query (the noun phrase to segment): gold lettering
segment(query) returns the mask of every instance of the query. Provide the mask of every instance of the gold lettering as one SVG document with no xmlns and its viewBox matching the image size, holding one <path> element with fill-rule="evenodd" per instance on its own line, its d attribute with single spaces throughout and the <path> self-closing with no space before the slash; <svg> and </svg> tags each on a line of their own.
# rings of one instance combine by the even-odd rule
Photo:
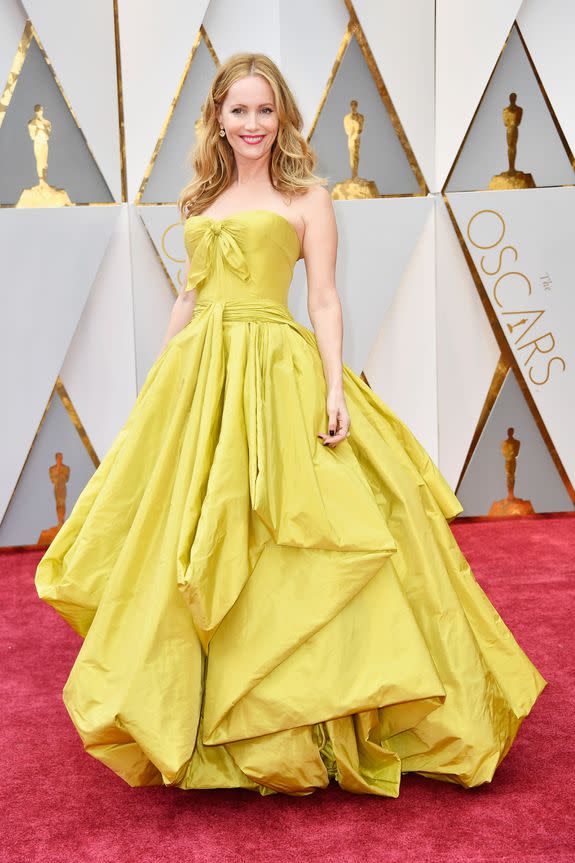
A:
<svg viewBox="0 0 575 863">
<path fill-rule="evenodd" d="M 492 272 L 485 269 L 484 265 L 484 261 L 487 256 L 482 256 L 481 261 L 481 267 L 484 273 L 488 275 L 496 275 L 499 271 L 501 267 L 502 261 L 503 253 L 508 249 L 512 250 L 515 254 L 515 261 L 517 261 L 518 254 L 516 249 L 512 246 L 506 246 L 501 249 L 499 256 L 499 265 L 496 270 Z"/>
<path fill-rule="evenodd" d="M 540 318 L 545 312 L 545 310 L 523 310 L 521 311 L 506 311 L 502 312 L 502 315 L 523 315 L 522 319 L 513 324 L 507 324 L 508 331 L 512 334 L 515 327 L 528 322 L 531 316 L 535 316 L 529 325 L 517 338 L 514 343 L 517 344 L 527 333 L 531 328 Z"/>
<path fill-rule="evenodd" d="M 531 359 L 534 353 L 539 352 L 543 354 L 549 353 L 555 346 L 555 340 L 552 334 L 549 332 L 519 347 L 518 350 L 521 350 L 533 344 L 534 346 L 532 351 L 525 361 L 524 365 L 526 365 Z M 539 342 L 548 338 L 551 340 L 551 345 L 546 349 L 540 347 Z"/>
<path fill-rule="evenodd" d="M 563 369 L 564 372 L 566 368 L 566 364 L 563 358 L 558 356 L 550 358 L 547 364 L 547 376 L 542 380 L 535 380 L 532 375 L 532 368 L 529 369 L 529 377 L 532 382 L 536 385 L 544 385 L 549 379 L 549 372 L 551 365 L 554 361 L 558 361 L 562 363 Z"/>
<path fill-rule="evenodd" d="M 520 344 L 535 324 L 539 322 L 546 310 L 537 309 L 521 310 L 497 312 L 502 316 L 512 316 L 500 319 L 501 325 L 506 333 L 510 344 L 518 351 L 531 346 L 532 348 L 524 363 L 526 367 L 535 355 L 542 356 L 552 352 L 556 345 L 556 340 L 552 333 L 548 332 L 524 344 Z M 506 225 L 503 216 L 495 210 L 483 209 L 476 212 L 469 220 L 467 226 L 467 237 L 471 245 L 478 249 L 490 250 L 501 244 L 506 232 Z M 511 270 L 498 276 L 494 283 L 492 293 L 494 304 L 501 310 L 505 309 L 504 295 L 508 301 L 519 290 L 522 295 L 526 291 L 528 297 L 532 295 L 532 284 L 529 278 L 522 272 Z M 489 255 L 481 255 L 479 269 L 487 276 L 497 276 L 504 266 L 504 252 L 510 251 L 513 257 L 512 264 L 517 263 L 519 256 L 517 248 L 512 245 L 506 245 L 497 251 L 497 257 L 492 260 Z M 545 375 L 540 381 L 533 377 L 534 367 L 530 366 L 528 373 L 531 381 L 537 385 L 544 385 L 550 378 L 551 364 L 557 359 L 564 372 L 567 364 L 562 357 L 555 356 L 547 359 Z M 493 233 L 495 241 L 487 243 L 478 241 L 480 234 L 484 240 L 489 233 Z M 475 220 L 481 216 L 485 217 L 476 225 Z M 496 268 L 492 271 L 485 267 L 490 264 Z M 544 282 L 545 291 L 549 289 L 547 282 Z M 549 279 L 547 274 L 540 279 Z"/>
<path fill-rule="evenodd" d="M 467 235 L 469 240 L 476 248 L 485 249 L 493 248 L 499 244 L 505 234 L 505 223 L 502 216 L 494 210 L 486 209 L 485 210 L 481 210 L 474 214 L 468 223 L 467 230 Z M 496 216 L 501 221 L 501 234 L 495 242 L 489 245 L 482 245 L 474 241 L 471 235 L 471 226 L 475 218 L 485 213 L 485 214 L 490 213 Z"/>
<path fill-rule="evenodd" d="M 531 284 L 528 278 L 522 273 L 515 271 L 509 271 L 498 278 L 495 283 L 493 290 L 493 294 L 495 301 L 500 308 L 504 306 L 499 300 L 497 293 L 498 287 L 501 282 L 508 277 L 515 275 L 524 280 L 528 287 L 528 295 L 532 294 L 531 293 Z"/>
</svg>

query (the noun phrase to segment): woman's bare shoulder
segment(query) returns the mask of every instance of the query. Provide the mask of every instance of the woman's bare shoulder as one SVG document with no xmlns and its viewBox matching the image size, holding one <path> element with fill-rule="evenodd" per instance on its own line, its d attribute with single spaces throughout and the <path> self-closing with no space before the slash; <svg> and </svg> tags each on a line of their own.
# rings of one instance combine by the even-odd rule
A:
<svg viewBox="0 0 575 863">
<path fill-rule="evenodd" d="M 327 210 L 333 210 L 333 205 L 330 192 L 324 185 L 318 183 L 309 187 L 307 191 L 300 197 L 298 208 L 304 222 L 308 223 L 316 218 Z"/>
</svg>

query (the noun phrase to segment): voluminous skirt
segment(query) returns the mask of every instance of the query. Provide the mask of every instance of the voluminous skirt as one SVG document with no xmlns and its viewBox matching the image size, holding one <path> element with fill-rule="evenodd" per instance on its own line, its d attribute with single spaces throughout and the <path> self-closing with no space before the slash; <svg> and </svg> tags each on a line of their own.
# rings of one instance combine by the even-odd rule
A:
<svg viewBox="0 0 575 863">
<path fill-rule="evenodd" d="M 308 794 L 334 780 L 349 791 L 398 797 L 401 773 L 411 772 L 469 787 L 490 781 L 546 682 L 529 660 L 473 576 L 448 524 L 463 508 L 426 452 L 403 422 L 345 365 L 344 387 L 352 434 L 334 449 L 322 445 L 318 432 L 327 429 L 326 384 L 314 334 L 269 304 L 259 303 L 257 320 L 245 303 L 205 303 L 152 366 L 128 419 L 39 564 L 35 580 L 38 591 L 84 639 L 63 691 L 65 705 L 86 749 L 131 785 L 173 785 L 184 789 L 240 787 L 271 793 Z"/>
</svg>

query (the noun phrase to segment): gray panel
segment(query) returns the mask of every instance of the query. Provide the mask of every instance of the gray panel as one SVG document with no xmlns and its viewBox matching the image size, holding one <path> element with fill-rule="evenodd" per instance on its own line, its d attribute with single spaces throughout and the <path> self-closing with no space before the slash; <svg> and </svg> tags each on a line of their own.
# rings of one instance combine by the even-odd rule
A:
<svg viewBox="0 0 575 863">
<path fill-rule="evenodd" d="M 0 526 L 0 546 L 35 544 L 38 540 L 41 531 L 58 524 L 53 486 L 49 476 L 49 467 L 56 462 L 55 452 L 62 452 L 63 463 L 70 467 L 70 475 L 67 485 L 66 516 L 70 514 L 73 506 L 84 486 L 95 471 L 94 465 L 59 396 L 55 392 L 43 423 L 18 482 L 13 496 Z"/>
<path fill-rule="evenodd" d="M 112 202 L 113 198 L 102 175 L 89 150 L 83 135 L 77 126 L 34 38 L 29 49 L 5 117 L 0 130 L 0 164 L 4 167 L 0 174 L 0 200 L 5 204 L 16 204 L 23 189 L 35 186 L 38 182 L 32 142 L 28 132 L 28 123 L 34 116 L 34 107 L 37 102 L 44 107 L 44 117 L 52 123 L 48 153 L 47 182 L 54 187 L 65 189 L 73 203 L 91 203 Z"/>
<path fill-rule="evenodd" d="M 516 92 L 517 105 L 524 109 L 518 133 L 516 170 L 532 174 L 537 187 L 567 184 L 573 185 L 573 170 L 515 27 L 513 27 L 506 48 L 499 60 L 480 105 L 452 175 L 446 188 L 448 192 L 487 189 L 492 176 L 508 170 L 506 133 L 501 111 L 508 105 L 510 92 Z"/>
<path fill-rule="evenodd" d="M 148 203 L 164 203 L 176 201 L 183 187 L 192 180 L 193 170 L 189 162 L 189 153 L 195 142 L 195 123 L 201 116 L 201 108 L 216 70 L 216 65 L 202 38 L 195 54 L 170 121 L 166 134 L 159 151 L 142 197 L 142 201 Z"/>
<path fill-rule="evenodd" d="M 517 462 L 514 493 L 516 497 L 530 500 L 535 512 L 571 511 L 573 507 L 570 498 L 547 449 L 513 373 L 509 372 L 477 445 L 457 493 L 458 498 L 464 507 L 464 516 L 486 515 L 494 501 L 506 498 L 507 494 L 504 459 L 501 453 L 501 442 L 506 439 L 508 427 L 514 427 L 514 436 L 521 444 Z"/>
<path fill-rule="evenodd" d="M 350 103 L 353 98 L 358 101 L 357 111 L 365 117 L 361 138 L 358 175 L 362 178 L 375 181 L 380 194 L 413 194 L 421 191 L 356 39 L 352 37 L 336 75 L 320 115 L 310 143 L 318 155 L 316 173 L 328 177 L 330 189 L 338 182 L 348 179 L 351 175 L 346 134 L 343 125 L 343 117 L 351 111 Z"/>
</svg>

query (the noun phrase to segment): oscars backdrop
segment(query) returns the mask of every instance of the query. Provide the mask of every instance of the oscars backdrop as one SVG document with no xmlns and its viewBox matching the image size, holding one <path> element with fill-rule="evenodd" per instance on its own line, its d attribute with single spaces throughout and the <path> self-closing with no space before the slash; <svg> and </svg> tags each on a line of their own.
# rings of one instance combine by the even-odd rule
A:
<svg viewBox="0 0 575 863">
<path fill-rule="evenodd" d="M 575 204 L 574 173 L 575 5 L 569 0 L 320 0 L 162 0 L 83 0 L 4 0 L 0 8 L 0 177 L 2 440 L 0 451 L 0 546 L 48 545 L 125 420 L 160 348 L 174 299 L 183 286 L 183 233 L 175 201 L 190 176 L 189 151 L 201 127 L 201 104 L 218 64 L 237 51 L 266 52 L 279 64 L 303 112 L 304 134 L 318 154 L 317 173 L 328 176 L 339 229 L 337 284 L 344 311 L 344 361 L 409 425 L 457 493 L 467 516 L 494 517 L 573 511 L 575 499 Z M 306 309 L 305 263 L 299 261 L 290 294 L 291 314 L 311 329 Z"/>
</svg>

